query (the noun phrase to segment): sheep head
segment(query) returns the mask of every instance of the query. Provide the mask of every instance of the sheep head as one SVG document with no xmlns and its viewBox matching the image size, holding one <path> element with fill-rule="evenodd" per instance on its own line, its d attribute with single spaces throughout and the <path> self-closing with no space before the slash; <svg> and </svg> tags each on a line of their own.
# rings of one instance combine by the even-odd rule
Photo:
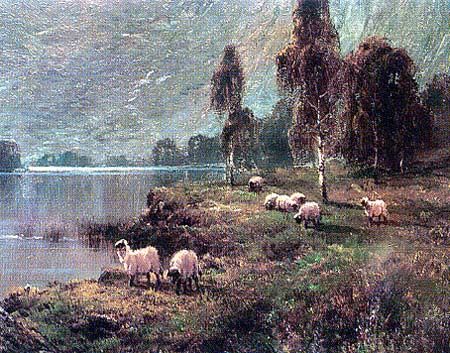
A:
<svg viewBox="0 0 450 353">
<path fill-rule="evenodd" d="M 181 275 L 179 270 L 175 268 L 171 268 L 168 272 L 167 276 L 168 276 L 173 284 L 175 284 L 178 280 L 180 276 Z"/>
<path fill-rule="evenodd" d="M 121 259 L 124 258 L 129 247 L 127 240 L 123 239 L 121 239 L 115 243 L 115 247 L 120 260 Z"/>
<path fill-rule="evenodd" d="M 360 202 L 363 207 L 366 207 L 367 206 L 369 202 L 369 198 L 367 197 L 365 197 L 361 199 Z"/>
</svg>

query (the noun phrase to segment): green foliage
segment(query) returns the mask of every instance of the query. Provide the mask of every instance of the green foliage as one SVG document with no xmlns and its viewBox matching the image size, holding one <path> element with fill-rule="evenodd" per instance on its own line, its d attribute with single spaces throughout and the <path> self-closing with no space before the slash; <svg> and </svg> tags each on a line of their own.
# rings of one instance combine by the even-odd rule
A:
<svg viewBox="0 0 450 353">
<path fill-rule="evenodd" d="M 190 138 L 188 144 L 188 164 L 209 164 L 220 163 L 223 159 L 220 146 L 220 140 L 218 136 L 214 137 L 208 137 L 200 134 Z"/>
<path fill-rule="evenodd" d="M 271 115 L 263 119 L 260 134 L 260 141 L 263 154 L 262 161 L 264 166 L 269 167 L 288 167 L 292 165 L 292 158 L 288 138 L 288 132 L 292 124 L 293 115 L 292 104 L 289 99 L 285 98 L 278 101 L 274 107 Z"/>
<path fill-rule="evenodd" d="M 153 164 L 157 166 L 175 166 L 184 164 L 185 160 L 185 157 L 182 151 L 178 148 L 174 139 L 167 138 L 157 141 L 152 150 L 152 156 Z"/>
</svg>

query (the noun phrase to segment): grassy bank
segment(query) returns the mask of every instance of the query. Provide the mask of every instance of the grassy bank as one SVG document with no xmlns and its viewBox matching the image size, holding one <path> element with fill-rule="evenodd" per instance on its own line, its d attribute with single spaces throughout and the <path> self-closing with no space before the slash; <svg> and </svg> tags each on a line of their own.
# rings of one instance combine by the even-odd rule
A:
<svg viewBox="0 0 450 353">
<path fill-rule="evenodd" d="M 301 190 L 311 199 L 319 201 L 315 172 L 307 169 L 275 171 L 266 175 L 270 185 L 263 194 L 248 193 L 244 185 L 233 188 L 215 184 L 180 185 L 169 189 L 156 190 L 156 197 L 164 197 L 166 212 L 156 215 L 145 214 L 125 224 L 111 225 L 88 225 L 84 235 L 91 243 L 100 240 L 114 241 L 124 236 L 136 246 L 151 244 L 158 247 L 166 260 L 174 250 L 184 247 L 194 248 L 202 257 L 204 292 L 177 296 L 167 282 L 159 293 L 145 287 L 127 288 L 126 278 L 120 278 L 112 285 L 99 284 L 96 280 L 56 284 L 43 289 L 19 290 L 3 301 L 4 308 L 23 324 L 36 330 L 60 352 L 358 352 L 447 352 L 450 344 L 449 285 L 449 254 L 450 184 L 448 168 L 428 170 L 424 173 L 385 178 L 375 185 L 372 179 L 352 178 L 340 166 L 334 166 L 330 186 L 330 204 L 324 206 L 323 222 L 318 230 L 305 229 L 293 221 L 292 215 L 265 210 L 262 204 L 267 192 L 290 193 Z M 388 203 L 391 216 L 390 224 L 369 228 L 358 200 L 364 195 L 381 197 Z"/>
</svg>

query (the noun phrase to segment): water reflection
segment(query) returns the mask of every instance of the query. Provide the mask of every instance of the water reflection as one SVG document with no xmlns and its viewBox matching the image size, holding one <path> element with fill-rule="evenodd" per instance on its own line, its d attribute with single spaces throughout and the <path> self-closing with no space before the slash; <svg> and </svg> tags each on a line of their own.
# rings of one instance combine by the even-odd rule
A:
<svg viewBox="0 0 450 353">
<path fill-rule="evenodd" d="M 178 182 L 188 182 L 205 179 L 212 180 L 222 179 L 222 170 L 198 170 L 148 170 L 131 173 L 46 173 L 0 174 L 0 250 L 3 254 L 0 258 L 0 296 L 11 286 L 22 286 L 28 283 L 32 285 L 43 285 L 52 280 L 66 281 L 73 278 L 94 278 L 98 276 L 102 268 L 114 263 L 114 254 L 104 247 L 99 250 L 89 249 L 76 238 L 77 226 L 85 221 L 108 222 L 117 222 L 136 215 L 145 207 L 146 197 L 149 188 L 156 186 L 166 186 Z M 50 229 L 58 227 L 64 231 L 59 242 L 53 243 L 43 239 Z"/>
</svg>

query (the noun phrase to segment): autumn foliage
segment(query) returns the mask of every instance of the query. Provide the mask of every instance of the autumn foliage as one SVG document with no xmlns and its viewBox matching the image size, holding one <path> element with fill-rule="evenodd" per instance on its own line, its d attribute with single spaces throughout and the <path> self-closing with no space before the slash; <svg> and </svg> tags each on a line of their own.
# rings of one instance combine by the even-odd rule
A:
<svg viewBox="0 0 450 353">
<path fill-rule="evenodd" d="M 347 56 L 341 79 L 343 85 L 342 95 L 344 102 L 341 118 L 344 125 L 346 133 L 342 143 L 342 151 L 345 158 L 352 163 L 359 165 L 372 166 L 376 169 L 399 170 L 411 160 L 417 150 L 430 144 L 431 120 L 429 113 L 420 102 L 418 91 L 418 86 L 414 77 L 416 71 L 413 61 L 404 49 L 392 47 L 386 39 L 375 36 L 366 39 L 359 46 L 356 51 Z"/>
</svg>

